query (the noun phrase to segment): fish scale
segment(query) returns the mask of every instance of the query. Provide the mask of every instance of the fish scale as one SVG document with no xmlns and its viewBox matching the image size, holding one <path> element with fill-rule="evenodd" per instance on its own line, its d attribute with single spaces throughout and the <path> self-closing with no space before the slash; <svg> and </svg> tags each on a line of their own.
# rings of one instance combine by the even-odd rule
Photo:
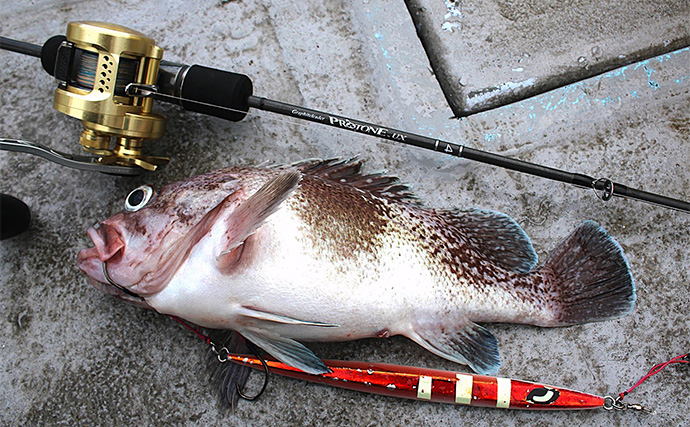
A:
<svg viewBox="0 0 690 427">
<path fill-rule="evenodd" d="M 633 281 L 621 249 L 595 222 L 585 222 L 560 244 L 542 266 L 535 268 L 537 254 L 519 225 L 502 213 L 478 209 L 429 209 L 395 178 L 382 173 L 363 174 L 361 160 L 307 160 L 292 165 L 257 168 L 228 168 L 166 186 L 153 194 L 152 198 L 111 217 L 88 231 L 96 247 L 79 252 L 78 264 L 97 287 L 124 300 L 210 328 L 235 330 L 280 361 L 308 373 L 319 374 L 329 370 L 301 341 L 338 341 L 403 334 L 435 354 L 471 367 L 480 374 L 495 374 L 500 364 L 497 340 L 480 322 L 503 322 L 559 326 L 607 320 L 630 313 L 636 300 Z"/>
</svg>

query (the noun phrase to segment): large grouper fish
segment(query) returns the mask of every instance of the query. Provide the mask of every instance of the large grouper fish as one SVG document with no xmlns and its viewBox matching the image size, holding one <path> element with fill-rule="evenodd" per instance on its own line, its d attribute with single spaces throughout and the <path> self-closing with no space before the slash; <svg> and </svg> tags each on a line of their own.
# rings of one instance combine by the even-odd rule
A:
<svg viewBox="0 0 690 427">
<path fill-rule="evenodd" d="M 80 251 L 77 263 L 97 288 L 134 304 L 179 317 L 206 328 L 234 330 L 279 360 L 314 375 L 329 371 L 319 358 L 299 341 L 342 341 L 402 334 L 437 355 L 471 367 L 477 373 L 492 374 L 501 366 L 496 338 L 478 322 L 508 322 L 553 327 L 608 320 L 630 313 L 636 300 L 633 280 L 619 245 L 591 220 L 583 223 L 555 249 L 542 266 L 534 268 L 538 257 L 521 226 L 502 213 L 482 209 L 452 210 L 426 208 L 398 179 L 382 173 L 362 174 L 360 160 L 307 160 L 286 166 L 223 169 L 165 186 L 157 192 L 147 185 L 134 189 L 126 199 L 125 209 L 87 230 L 96 247 Z"/>
</svg>

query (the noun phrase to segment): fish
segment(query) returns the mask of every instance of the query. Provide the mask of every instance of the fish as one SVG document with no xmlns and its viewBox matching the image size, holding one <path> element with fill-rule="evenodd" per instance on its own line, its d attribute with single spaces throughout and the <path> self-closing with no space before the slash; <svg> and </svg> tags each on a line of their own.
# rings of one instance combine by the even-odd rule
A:
<svg viewBox="0 0 690 427">
<path fill-rule="evenodd" d="M 634 280 L 620 245 L 597 223 L 586 220 L 558 245 L 540 266 L 532 243 L 520 226 L 504 213 L 478 208 L 428 208 L 405 183 L 385 172 L 363 173 L 360 158 L 343 159 L 311 159 L 289 164 L 258 167 L 228 167 L 164 186 L 158 190 L 143 184 L 127 196 L 123 210 L 87 229 L 94 246 L 80 251 L 76 262 L 95 287 L 129 303 L 181 318 L 205 328 L 235 331 L 279 361 L 310 374 L 324 374 L 330 370 L 303 342 L 328 342 L 403 335 L 438 356 L 467 366 L 481 375 L 496 374 L 501 364 L 497 339 L 483 324 L 497 322 L 556 327 L 611 320 L 631 313 L 636 299 Z"/>
</svg>

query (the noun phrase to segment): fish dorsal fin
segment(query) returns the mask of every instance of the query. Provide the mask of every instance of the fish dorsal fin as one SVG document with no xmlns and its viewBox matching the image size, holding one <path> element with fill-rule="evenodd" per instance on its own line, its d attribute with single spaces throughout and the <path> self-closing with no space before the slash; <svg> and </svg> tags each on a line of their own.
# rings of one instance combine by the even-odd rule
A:
<svg viewBox="0 0 690 427">
<path fill-rule="evenodd" d="M 396 177 L 387 175 L 385 171 L 363 174 L 361 170 L 363 161 L 355 157 L 347 159 L 334 158 L 328 159 L 310 159 L 283 166 L 275 166 L 279 168 L 295 168 L 304 174 L 370 192 L 376 195 L 387 199 L 415 205 L 422 205 L 415 194 L 411 190 L 409 185 L 404 184 Z"/>
<path fill-rule="evenodd" d="M 266 219 L 278 209 L 282 202 L 286 200 L 298 186 L 301 179 L 301 173 L 293 169 L 279 174 L 272 178 L 241 204 L 224 220 L 227 225 L 224 240 L 221 245 L 221 252 L 218 257 L 219 266 L 223 270 L 228 270 L 228 264 L 236 258 L 232 251 L 237 248 L 263 224 Z"/>
<path fill-rule="evenodd" d="M 433 210 L 446 224 L 448 228 L 455 229 L 453 233 L 460 240 L 472 249 L 486 258 L 491 262 L 513 272 L 522 273 L 527 273 L 533 268 L 537 261 L 537 256 L 529 238 L 518 224 L 513 219 L 502 213 L 494 211 L 473 208 L 466 210 Z"/>
</svg>

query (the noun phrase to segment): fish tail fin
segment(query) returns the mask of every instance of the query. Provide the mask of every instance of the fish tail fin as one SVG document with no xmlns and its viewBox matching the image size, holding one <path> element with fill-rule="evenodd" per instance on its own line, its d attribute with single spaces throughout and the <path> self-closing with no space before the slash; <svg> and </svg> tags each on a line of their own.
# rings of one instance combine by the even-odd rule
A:
<svg viewBox="0 0 690 427">
<path fill-rule="evenodd" d="M 581 225 L 562 243 L 556 248 L 543 265 L 534 272 L 542 277 L 545 284 L 550 285 L 552 294 L 551 315 L 548 320 L 534 323 L 541 326 L 563 326 L 608 320 L 626 315 L 633 310 L 636 298 L 634 282 L 621 248 L 599 225 L 592 221 L 586 221 Z"/>
</svg>

